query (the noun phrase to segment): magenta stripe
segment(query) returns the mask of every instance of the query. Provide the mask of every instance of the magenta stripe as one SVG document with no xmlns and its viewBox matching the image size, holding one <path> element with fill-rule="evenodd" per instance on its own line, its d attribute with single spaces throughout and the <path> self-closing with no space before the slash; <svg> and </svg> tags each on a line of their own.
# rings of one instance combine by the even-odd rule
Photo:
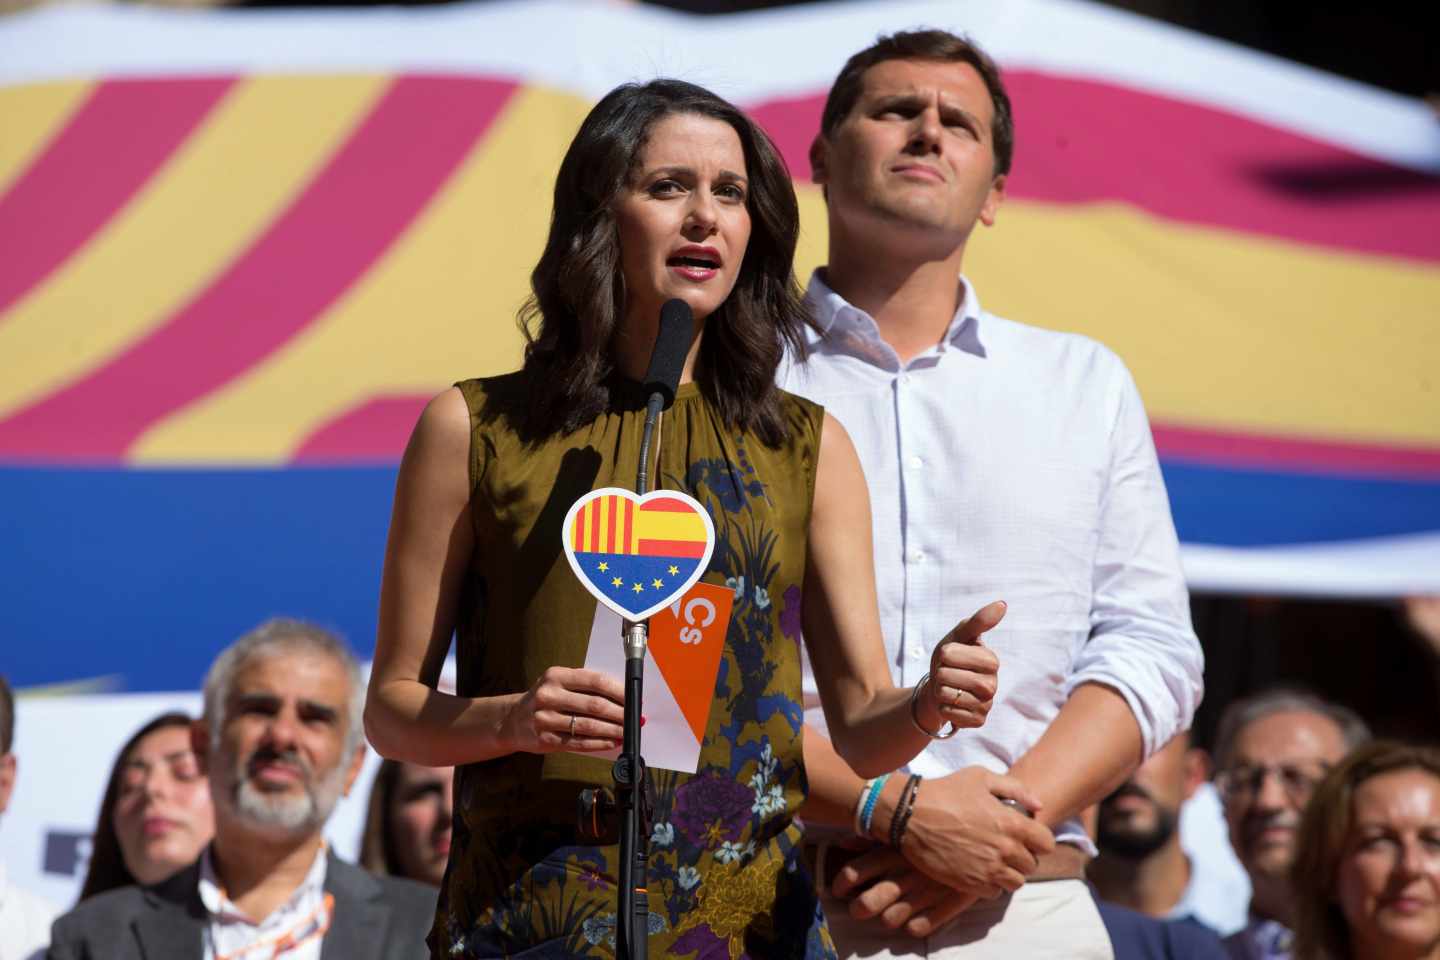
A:
<svg viewBox="0 0 1440 960">
<path fill-rule="evenodd" d="M 300 445 L 293 458 L 293 462 L 314 464 L 337 463 L 397 463 L 410 435 L 429 399 L 429 395 L 389 395 L 370 399 L 321 426 Z"/>
<path fill-rule="evenodd" d="M 1012 197 L 1062 203 L 1121 201 L 1173 220 L 1236 230 L 1343 250 L 1398 255 L 1429 261 L 1440 260 L 1440 177 L 1410 171 L 1212 107 L 1107 83 L 1015 69 L 1005 74 L 1016 117 L 1017 143 L 1009 191 Z M 797 180 L 809 181 L 808 147 L 819 125 L 823 95 L 770 101 L 750 111 L 775 139 Z"/>
<path fill-rule="evenodd" d="M 422 210 L 483 134 L 515 87 L 509 82 L 465 77 L 409 76 L 397 79 L 365 119 L 294 202 L 238 259 L 166 324 L 90 376 L 0 423 L 0 455 L 69 462 L 120 458 L 141 433 L 160 418 L 213 391 L 265 359 L 326 309 L 375 262 Z M 337 370 L 343 370 L 344 358 L 336 357 Z"/>
<path fill-rule="evenodd" d="M 1270 468 L 1288 471 L 1373 476 L 1413 479 L 1440 479 L 1440 448 L 1322 441 L 1273 436 L 1266 436 L 1156 424 L 1153 429 L 1156 445 L 1162 459 L 1186 460 L 1224 468 Z"/>
<path fill-rule="evenodd" d="M 0 315 L 48 276 L 105 224 L 139 189 L 206 116 L 234 82 L 233 78 L 114 80 L 100 84 L 74 112 L 65 125 L 0 198 L 0 237 L 7 238 L 0 261 Z"/>
</svg>

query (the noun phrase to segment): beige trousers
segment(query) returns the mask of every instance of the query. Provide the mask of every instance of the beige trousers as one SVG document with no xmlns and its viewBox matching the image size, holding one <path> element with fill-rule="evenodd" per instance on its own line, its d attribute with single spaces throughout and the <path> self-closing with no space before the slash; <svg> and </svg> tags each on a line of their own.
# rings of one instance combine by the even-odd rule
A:
<svg viewBox="0 0 1440 960">
<path fill-rule="evenodd" d="M 935 936 L 919 940 L 899 931 L 889 931 L 876 920 L 857 921 L 849 915 L 848 904 L 822 890 L 822 904 L 839 957 L 881 960 L 922 957 L 943 960 L 1115 960 L 1112 946 L 1088 887 L 1082 880 L 1053 880 L 1027 884 L 1015 893 L 994 900 L 980 901 Z"/>
</svg>

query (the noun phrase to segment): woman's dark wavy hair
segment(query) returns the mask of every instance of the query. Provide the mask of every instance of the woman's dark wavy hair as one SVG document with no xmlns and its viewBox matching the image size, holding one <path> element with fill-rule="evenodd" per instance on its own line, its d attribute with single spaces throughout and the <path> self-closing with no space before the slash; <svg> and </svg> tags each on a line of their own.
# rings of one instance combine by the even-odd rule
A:
<svg viewBox="0 0 1440 960">
<path fill-rule="evenodd" d="M 788 169 L 767 135 L 736 107 L 702 87 L 670 78 L 623 85 L 608 93 L 587 115 L 566 153 L 556 181 L 551 225 L 545 249 L 531 276 L 532 295 L 519 314 L 527 342 L 524 366 L 531 382 L 547 385 L 533 396 L 525 413 L 528 436 L 535 439 L 573 430 L 595 419 L 609 406 L 613 362 L 610 352 L 626 304 L 614 203 L 636 170 L 651 129 L 663 118 L 681 113 L 713 118 L 731 125 L 740 139 L 746 163 L 751 234 L 734 290 L 707 320 L 694 371 L 699 389 L 728 426 L 752 432 L 768 445 L 778 445 L 789 434 L 773 378 L 786 347 L 802 353 L 801 332 L 809 317 L 792 269 L 799 228 L 798 208 Z"/>
<path fill-rule="evenodd" d="M 183 712 L 167 712 L 156 717 L 145 724 L 128 739 L 118 752 L 112 766 L 100 807 L 92 839 L 92 851 L 85 880 L 79 898 L 79 902 L 112 889 L 139 883 L 125 863 L 115 827 L 114 813 L 119 797 L 120 780 L 125 759 L 138 742 L 151 733 L 167 727 L 182 727 L 189 729 L 193 723 L 192 718 Z"/>
</svg>

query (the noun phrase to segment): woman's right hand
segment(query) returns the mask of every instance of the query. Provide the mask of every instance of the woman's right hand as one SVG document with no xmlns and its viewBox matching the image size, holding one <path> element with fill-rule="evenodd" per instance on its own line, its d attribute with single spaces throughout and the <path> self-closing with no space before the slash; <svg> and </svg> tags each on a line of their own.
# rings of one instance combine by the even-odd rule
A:
<svg viewBox="0 0 1440 960">
<path fill-rule="evenodd" d="M 618 679 L 594 670 L 554 666 L 547 669 L 530 689 L 511 706 L 504 719 L 501 733 L 506 743 L 514 744 L 514 752 L 549 753 L 560 751 L 602 752 L 618 748 L 623 740 L 624 687 Z"/>
</svg>

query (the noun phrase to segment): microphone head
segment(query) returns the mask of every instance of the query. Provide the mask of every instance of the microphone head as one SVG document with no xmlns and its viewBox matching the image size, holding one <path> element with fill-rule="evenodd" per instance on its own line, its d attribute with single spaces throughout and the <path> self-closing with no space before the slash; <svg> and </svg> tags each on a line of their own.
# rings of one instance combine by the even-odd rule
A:
<svg viewBox="0 0 1440 960">
<path fill-rule="evenodd" d="M 648 397 L 660 393 L 663 400 L 662 409 L 667 409 L 672 405 L 690 346 L 693 332 L 693 315 L 690 306 L 683 300 L 676 298 L 668 301 L 661 307 L 658 331 L 644 382 L 644 391 Z"/>
</svg>

